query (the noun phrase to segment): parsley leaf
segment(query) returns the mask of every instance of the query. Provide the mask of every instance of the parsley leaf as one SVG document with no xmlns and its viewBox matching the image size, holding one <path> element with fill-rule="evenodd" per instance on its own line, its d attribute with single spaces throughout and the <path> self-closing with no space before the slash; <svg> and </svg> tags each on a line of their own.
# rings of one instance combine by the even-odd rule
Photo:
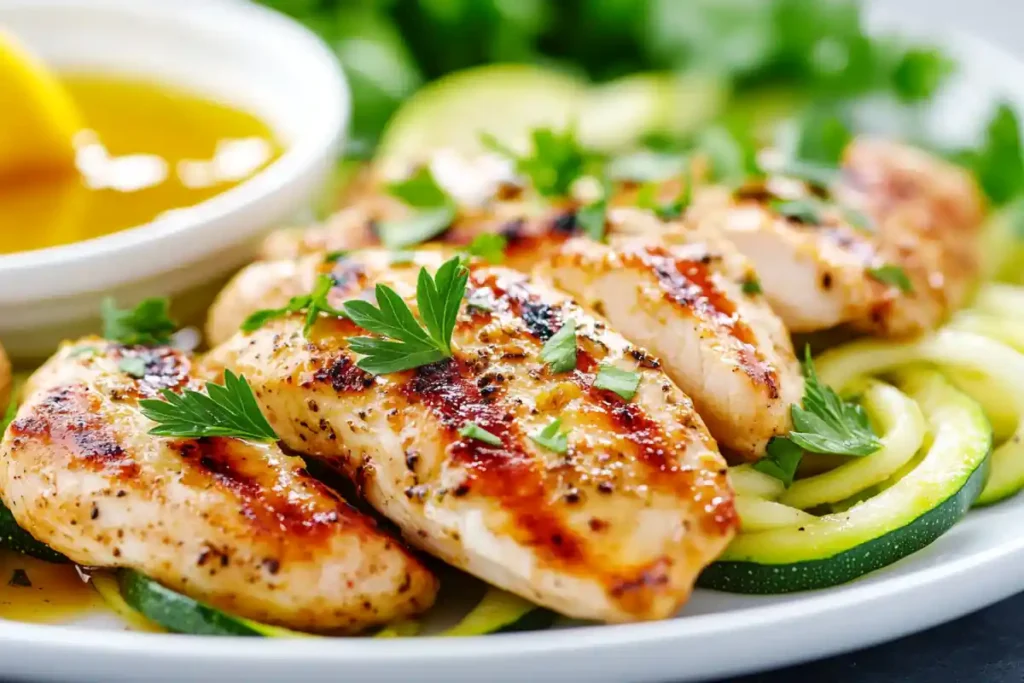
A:
<svg viewBox="0 0 1024 683">
<path fill-rule="evenodd" d="M 558 417 L 542 429 L 535 433 L 529 436 L 535 443 L 556 453 L 563 454 L 568 450 L 568 434 L 561 431 L 562 420 Z"/>
<path fill-rule="evenodd" d="M 791 159 L 774 166 L 769 170 L 779 175 L 803 181 L 814 187 L 822 189 L 828 189 L 839 180 L 841 173 L 837 167 L 801 160 Z"/>
<path fill-rule="evenodd" d="M 806 348 L 804 365 L 805 387 L 802 406 L 793 405 L 791 409 L 794 429 L 788 437 L 793 443 L 809 452 L 858 456 L 869 455 L 881 448 L 881 442 L 872 430 L 863 408 L 857 404 L 845 401 L 830 388 L 820 383 L 814 367 L 809 348 Z"/>
<path fill-rule="evenodd" d="M 428 167 L 421 167 L 410 178 L 388 185 L 389 192 L 417 211 L 404 218 L 380 222 L 376 227 L 377 234 L 384 246 L 392 250 L 399 250 L 431 240 L 446 231 L 454 221 L 458 214 L 456 203 L 439 184 Z"/>
<path fill-rule="evenodd" d="M 134 309 L 118 309 L 113 298 L 105 298 L 100 306 L 104 327 L 104 337 L 124 345 L 159 345 L 169 343 L 173 332 L 177 329 L 177 323 L 169 317 L 169 300 L 162 298 L 148 298 L 142 301 Z"/>
<path fill-rule="evenodd" d="M 903 268 L 895 265 L 884 265 L 879 267 L 866 269 L 867 274 L 874 279 L 879 281 L 897 287 L 902 293 L 909 293 L 913 291 L 913 285 Z"/>
<path fill-rule="evenodd" d="M 596 388 L 611 391 L 627 401 L 633 398 L 639 385 L 641 377 L 639 373 L 623 370 L 609 364 L 601 364 L 593 385 Z"/>
<path fill-rule="evenodd" d="M 442 234 L 450 228 L 457 215 L 456 207 L 450 205 L 422 211 L 405 218 L 379 222 L 377 226 L 377 233 L 383 245 L 387 248 L 393 250 L 401 250 L 430 240 Z"/>
<path fill-rule="evenodd" d="M 499 264 L 504 260 L 506 247 L 508 242 L 507 238 L 502 235 L 494 233 L 481 233 L 475 237 L 465 250 L 468 255 L 480 258 L 492 264 Z"/>
<path fill-rule="evenodd" d="M 713 126 L 704 130 L 697 138 L 696 151 L 706 159 L 710 169 L 710 179 L 729 185 L 738 185 L 750 177 L 760 174 L 756 161 L 756 147 L 751 140 L 743 139 L 721 126 Z"/>
<path fill-rule="evenodd" d="M 596 157 L 584 149 L 579 142 L 574 128 L 570 127 L 560 132 L 547 128 L 534 129 L 531 133 L 532 149 L 530 155 L 522 156 L 501 143 L 490 134 L 482 134 L 481 139 L 485 147 L 515 162 L 516 172 L 529 178 L 535 189 L 544 196 L 555 197 L 569 195 L 574 182 L 585 174 L 587 167 L 595 161 Z"/>
<path fill-rule="evenodd" d="M 809 198 L 788 200 L 773 200 L 771 206 L 776 212 L 788 219 L 807 225 L 820 225 L 824 223 L 823 211 L 826 207 L 820 200 Z"/>
<path fill-rule="evenodd" d="M 965 153 L 963 161 L 972 169 L 985 192 L 995 206 L 1002 205 L 1024 191 L 1024 146 L 1019 123 L 1015 111 L 1009 104 L 1005 102 L 999 105 L 986 129 L 984 140 L 979 148 Z"/>
<path fill-rule="evenodd" d="M 499 437 L 487 431 L 474 422 L 467 422 L 459 431 L 459 435 L 463 437 L 480 441 L 495 446 L 501 446 L 502 442 Z"/>
<path fill-rule="evenodd" d="M 334 250 L 336 251 L 331 251 L 325 254 L 324 261 L 326 263 L 335 263 L 340 260 L 348 256 L 352 252 L 349 250 Z"/>
<path fill-rule="evenodd" d="M 768 442 L 765 456 L 753 465 L 754 469 L 779 479 L 788 487 L 792 484 L 798 466 L 803 457 L 803 449 L 786 437 L 774 437 Z"/>
<path fill-rule="evenodd" d="M 423 166 L 407 179 L 389 184 L 386 188 L 390 194 L 400 199 L 409 206 L 417 208 L 435 208 L 449 204 L 451 200 L 446 192 L 435 179 L 429 167 Z"/>
<path fill-rule="evenodd" d="M 602 198 L 590 204 L 581 207 L 577 212 L 576 218 L 577 222 L 588 236 L 595 241 L 603 241 L 606 232 L 607 220 L 607 200 L 603 196 Z"/>
<path fill-rule="evenodd" d="M 854 137 L 845 121 L 831 108 L 812 107 L 797 121 L 797 139 L 795 157 L 805 163 L 821 164 L 827 166 L 837 166 L 845 149 Z"/>
<path fill-rule="evenodd" d="M 576 338 L 577 324 L 575 319 L 567 319 L 556 333 L 546 341 L 541 350 L 540 357 L 555 373 L 568 372 L 576 369 L 577 359 L 577 342 Z"/>
<path fill-rule="evenodd" d="M 230 371 L 225 371 L 224 384 L 206 383 L 206 394 L 188 389 L 179 394 L 165 388 L 161 393 L 163 400 L 145 399 L 140 401 L 139 405 L 144 416 L 158 424 L 148 433 L 158 436 L 191 438 L 212 437 L 228 437 L 259 441 L 275 441 L 279 438 L 261 411 L 250 386 L 243 376 L 236 376 Z"/>
<path fill-rule="evenodd" d="M 145 378 L 146 370 L 146 361 L 142 358 L 136 356 L 134 357 L 126 357 L 121 359 L 118 366 L 121 371 L 137 379 Z"/>
<path fill-rule="evenodd" d="M 346 317 L 345 312 L 334 308 L 327 302 L 327 296 L 335 283 L 329 274 L 320 274 L 310 294 L 292 297 L 286 306 L 274 309 L 264 309 L 256 311 L 248 316 L 241 326 L 243 332 L 250 333 L 258 329 L 271 320 L 304 311 L 306 312 L 303 334 L 307 336 L 321 313 L 340 318 Z"/>
<path fill-rule="evenodd" d="M 911 48 L 904 53 L 895 66 L 892 76 L 894 92 L 899 99 L 908 103 L 925 100 L 931 97 L 943 82 L 954 70 L 954 63 L 940 51 L 934 48 Z"/>
<path fill-rule="evenodd" d="M 744 294 L 753 295 L 761 294 L 763 292 L 761 284 L 756 275 L 748 275 L 742 282 L 741 288 Z"/>
<path fill-rule="evenodd" d="M 417 303 L 422 324 L 402 298 L 390 287 L 378 283 L 375 293 L 378 307 L 366 301 L 354 300 L 344 303 L 344 311 L 358 326 L 386 338 L 358 337 L 349 340 L 349 349 L 362 356 L 356 365 L 373 374 L 382 374 L 411 369 L 439 361 L 452 356 L 451 341 L 458 312 L 465 294 L 469 272 L 462 266 L 460 256 L 443 263 L 433 278 L 421 267 L 417 284 Z"/>
</svg>

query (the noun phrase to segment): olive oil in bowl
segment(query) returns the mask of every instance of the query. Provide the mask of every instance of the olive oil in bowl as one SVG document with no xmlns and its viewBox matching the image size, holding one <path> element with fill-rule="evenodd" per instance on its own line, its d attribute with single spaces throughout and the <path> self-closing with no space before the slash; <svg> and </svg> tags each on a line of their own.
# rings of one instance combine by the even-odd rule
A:
<svg viewBox="0 0 1024 683">
<path fill-rule="evenodd" d="M 80 112 L 85 128 L 75 136 L 76 169 L 64 173 L 34 174 L 23 177 L 0 177 L 0 255 L 79 242 L 149 223 L 166 212 L 193 206 L 246 180 L 275 159 L 283 151 L 268 126 L 253 115 L 204 97 L 165 85 L 113 76 L 69 75 L 60 78 Z"/>
</svg>

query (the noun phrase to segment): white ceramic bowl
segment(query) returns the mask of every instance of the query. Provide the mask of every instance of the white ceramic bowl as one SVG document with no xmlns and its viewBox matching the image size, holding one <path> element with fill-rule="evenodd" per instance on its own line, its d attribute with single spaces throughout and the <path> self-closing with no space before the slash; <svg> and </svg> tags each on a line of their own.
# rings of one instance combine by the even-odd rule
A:
<svg viewBox="0 0 1024 683">
<path fill-rule="evenodd" d="M 176 311 L 188 317 L 209 301 L 210 284 L 242 264 L 252 253 L 257 238 L 269 228 L 292 218 L 320 190 L 332 167 L 349 118 L 350 102 L 347 86 L 333 55 L 314 35 L 288 18 L 251 3 L 181 0 L 0 0 L 0 25 L 11 31 L 56 69 L 138 76 L 215 96 L 265 120 L 286 147 L 282 156 L 249 180 L 201 204 L 137 228 L 70 245 L 0 256 L 0 340 L 17 360 L 45 356 L 61 339 L 98 329 L 96 315 L 103 296 L 114 295 L 123 306 L 148 296 L 168 295 L 176 302 Z"/>
</svg>

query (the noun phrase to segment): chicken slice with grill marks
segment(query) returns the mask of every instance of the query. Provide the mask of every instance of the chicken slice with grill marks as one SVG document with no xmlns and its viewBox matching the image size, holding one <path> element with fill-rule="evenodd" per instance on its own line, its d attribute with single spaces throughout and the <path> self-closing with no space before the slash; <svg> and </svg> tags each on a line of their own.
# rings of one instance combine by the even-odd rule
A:
<svg viewBox="0 0 1024 683">
<path fill-rule="evenodd" d="M 698 233 L 722 234 L 753 261 L 768 300 L 792 332 L 811 332 L 846 324 L 856 330 L 884 336 L 905 337 L 931 330 L 963 303 L 979 271 L 978 234 L 984 212 L 978 188 L 967 172 L 915 148 L 861 137 L 848 146 L 830 196 L 793 179 L 773 177 L 762 183 L 749 184 L 735 193 L 720 187 L 700 192 L 687 220 Z M 780 211 L 780 201 L 811 201 L 820 207 L 816 216 L 805 212 Z M 905 272 L 911 291 L 877 273 Z"/>
<path fill-rule="evenodd" d="M 200 388 L 190 377 L 190 358 L 168 348 L 123 347 L 96 337 L 66 345 L 30 379 L 23 404 L 0 445 L 0 494 L 19 524 L 36 538 L 83 566 L 130 567 L 173 589 L 237 615 L 296 629 L 351 632 L 421 612 L 432 604 L 437 586 L 434 576 L 398 542 L 377 529 L 371 520 L 306 473 L 300 458 L 283 454 L 276 444 L 260 444 L 229 438 L 171 438 L 148 435 L 154 424 L 140 413 L 138 399 L 156 397 L 160 389 Z M 125 359 L 145 366 L 144 378 L 137 379 L 119 368 Z"/>
<path fill-rule="evenodd" d="M 737 525 L 723 459 L 687 397 L 657 368 L 657 362 L 556 293 L 509 269 L 473 266 L 467 300 L 454 331 L 455 358 L 405 372 L 370 377 L 358 368 L 345 340 L 364 333 L 350 321 L 321 317 L 307 338 L 303 337 L 301 315 L 273 320 L 253 333 L 236 335 L 206 356 L 212 373 L 228 368 L 249 378 L 270 422 L 289 446 L 332 463 L 354 480 L 370 504 L 400 527 L 412 543 L 489 582 L 570 616 L 616 622 L 672 616 L 687 597 L 698 572 L 725 547 Z M 369 294 L 376 283 L 388 284 L 413 305 L 417 267 L 438 268 L 443 254 L 419 251 L 415 263 L 389 266 L 387 253 L 360 252 L 327 266 L 316 256 L 299 261 L 291 275 L 294 291 L 301 291 L 321 268 L 330 267 L 340 284 L 332 293 L 332 303 Z M 577 369 L 555 375 L 538 357 L 543 343 L 570 317 L 578 323 Z M 639 374 L 639 388 L 629 401 L 593 385 L 602 362 Z M 557 418 L 569 438 L 565 453 L 543 447 L 530 438 Z M 460 430 L 471 422 L 492 434 L 501 445 L 460 436 Z M 278 277 L 273 264 L 250 265 L 250 279 Z M 267 283 L 268 290 L 289 289 L 279 283 Z"/>
<path fill-rule="evenodd" d="M 538 270 L 558 287 L 606 318 L 612 327 L 660 358 L 668 375 L 689 395 L 722 450 L 738 460 L 755 460 L 763 456 L 768 440 L 791 430 L 790 406 L 801 401 L 804 381 L 787 332 L 759 292 L 758 279 L 746 258 L 722 240 L 693 240 L 683 231 L 672 232 L 649 212 L 622 208 L 610 211 L 611 236 L 608 245 L 581 237 L 565 241 Z"/>
</svg>

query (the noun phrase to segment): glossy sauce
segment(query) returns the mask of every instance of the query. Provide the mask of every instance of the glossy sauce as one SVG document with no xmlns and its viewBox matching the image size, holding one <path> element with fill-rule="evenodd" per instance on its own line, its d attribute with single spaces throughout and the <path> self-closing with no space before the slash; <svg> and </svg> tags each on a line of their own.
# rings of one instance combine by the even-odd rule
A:
<svg viewBox="0 0 1024 683">
<path fill-rule="evenodd" d="M 61 79 L 78 107 L 86 128 L 75 137 L 77 173 L 0 179 L 0 255 L 77 242 L 147 223 L 169 211 L 193 206 L 240 183 L 279 156 L 281 149 L 267 125 L 251 114 L 168 86 L 117 78 L 70 74 Z"/>
<path fill-rule="evenodd" d="M 65 623 L 90 613 L 106 611 L 105 604 L 97 593 L 80 575 L 73 565 L 49 563 L 9 551 L 0 551 L 0 618 L 34 623 Z"/>
</svg>

